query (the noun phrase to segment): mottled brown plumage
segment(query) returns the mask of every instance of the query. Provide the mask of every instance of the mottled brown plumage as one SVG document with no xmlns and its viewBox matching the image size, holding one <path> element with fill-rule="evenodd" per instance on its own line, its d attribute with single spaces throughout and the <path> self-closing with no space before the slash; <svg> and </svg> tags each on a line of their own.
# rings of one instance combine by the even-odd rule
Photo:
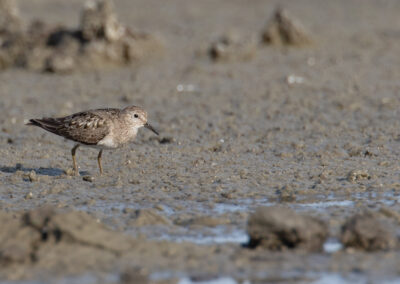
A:
<svg viewBox="0 0 400 284">
<path fill-rule="evenodd" d="M 40 127 L 52 133 L 73 141 L 77 143 L 71 151 L 72 155 L 75 174 L 78 174 L 78 171 L 75 158 L 75 151 L 81 145 L 98 148 L 101 149 L 98 156 L 98 162 L 100 173 L 102 173 L 101 158 L 103 149 L 110 149 L 117 148 L 127 143 L 135 138 L 139 128 L 143 126 L 158 134 L 156 130 L 151 125 L 147 123 L 147 112 L 136 106 L 130 106 L 123 109 L 108 108 L 91 110 L 76 113 L 65 117 L 55 118 L 31 119 L 27 125 L 32 125 Z"/>
<path fill-rule="evenodd" d="M 117 115 L 119 111 L 118 109 L 103 109 L 96 112 L 101 112 L 103 116 L 95 113 L 94 111 L 85 111 L 68 116 L 59 118 L 53 118 L 31 119 L 29 125 L 35 125 L 55 134 L 86 145 L 96 145 L 101 140 L 110 132 L 108 124 L 107 126 L 107 121 L 104 117 L 106 114 L 113 113 L 113 115 Z"/>
</svg>

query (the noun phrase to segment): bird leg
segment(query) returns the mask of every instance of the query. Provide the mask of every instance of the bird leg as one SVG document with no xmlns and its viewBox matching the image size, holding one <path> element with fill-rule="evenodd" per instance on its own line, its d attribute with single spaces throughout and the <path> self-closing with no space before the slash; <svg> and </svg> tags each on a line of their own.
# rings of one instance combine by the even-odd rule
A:
<svg viewBox="0 0 400 284">
<path fill-rule="evenodd" d="M 75 176 L 79 176 L 79 173 L 76 161 L 76 159 L 75 155 L 77 148 L 81 145 L 77 144 L 72 148 L 72 150 L 71 151 L 73 163 L 73 165 Z"/>
<path fill-rule="evenodd" d="M 98 164 L 100 172 L 100 175 L 104 174 L 103 173 L 102 164 L 101 166 L 102 151 L 103 151 L 102 148 L 99 152 L 98 157 Z"/>
</svg>

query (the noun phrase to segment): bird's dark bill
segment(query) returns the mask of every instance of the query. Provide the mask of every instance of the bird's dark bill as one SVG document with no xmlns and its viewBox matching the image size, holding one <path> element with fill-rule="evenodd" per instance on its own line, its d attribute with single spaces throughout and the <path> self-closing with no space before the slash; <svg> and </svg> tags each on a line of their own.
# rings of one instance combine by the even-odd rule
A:
<svg viewBox="0 0 400 284">
<path fill-rule="evenodd" d="M 144 124 L 144 128 L 145 127 L 153 132 L 157 135 L 159 135 L 159 134 L 149 123 L 145 123 L 147 124 Z"/>
</svg>

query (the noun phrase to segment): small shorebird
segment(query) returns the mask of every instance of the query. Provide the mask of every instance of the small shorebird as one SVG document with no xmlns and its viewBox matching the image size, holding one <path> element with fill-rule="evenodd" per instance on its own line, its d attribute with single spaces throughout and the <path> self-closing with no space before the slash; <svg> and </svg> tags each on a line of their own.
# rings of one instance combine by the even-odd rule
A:
<svg viewBox="0 0 400 284">
<path fill-rule="evenodd" d="M 50 132 L 76 142 L 71 151 L 75 175 L 79 175 L 75 154 L 77 149 L 81 145 L 100 149 L 98 156 L 98 164 L 101 175 L 103 172 L 101 161 L 103 149 L 114 149 L 120 147 L 134 139 L 137 135 L 138 129 L 144 126 L 158 135 L 158 133 L 147 121 L 147 112 L 141 108 L 136 106 L 129 106 L 123 109 L 119 109 L 109 108 L 90 110 L 77 113 L 64 117 L 54 118 L 30 119 L 27 125 L 32 125 L 40 127 Z"/>
</svg>

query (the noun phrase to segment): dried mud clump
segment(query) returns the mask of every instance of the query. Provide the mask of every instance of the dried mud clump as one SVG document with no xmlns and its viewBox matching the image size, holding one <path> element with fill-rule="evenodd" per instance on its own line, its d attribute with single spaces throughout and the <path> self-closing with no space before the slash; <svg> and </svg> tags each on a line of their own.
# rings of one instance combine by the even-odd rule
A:
<svg viewBox="0 0 400 284">
<path fill-rule="evenodd" d="M 15 24 L 15 28 L 11 29 L 1 43 L 0 52 L 0 67 L 5 68 L 11 66 L 17 66 L 33 70 L 63 73 L 69 72 L 79 69 L 97 69 L 112 65 L 116 66 L 128 64 L 136 60 L 142 59 L 156 52 L 161 46 L 159 40 L 148 34 L 132 31 L 119 22 L 115 13 L 112 0 L 99 0 L 97 1 L 88 1 L 85 6 L 81 15 L 80 26 L 76 29 L 70 29 L 62 27 L 51 27 L 41 22 L 36 21 L 25 29 Z M 17 12 L 14 12 L 15 23 L 20 22 Z M 0 31 L 6 28 L 6 24 L 0 26 Z M 4 23 L 0 19 L 0 24 Z"/>
<path fill-rule="evenodd" d="M 19 52 L 18 47 L 10 47 L 11 43 L 19 42 L 19 37 L 21 37 L 22 31 L 22 26 L 17 7 L 14 0 L 0 0 L 0 58 L 0 68 L 5 68 L 12 64 L 14 56 Z"/>
<path fill-rule="evenodd" d="M 61 268 L 66 270 L 75 269 L 87 269 L 95 265 L 100 265 L 104 262 L 114 260 L 134 247 L 134 241 L 123 234 L 111 231 L 94 218 L 83 212 L 73 212 L 60 213 L 50 208 L 40 208 L 15 217 L 8 213 L 0 212 L 0 221 L 2 225 L 0 232 L 0 268 L 0 275 L 12 270 L 5 268 L 34 264 L 38 267 L 50 267 L 54 269 Z M 66 263 L 73 264 L 67 267 Z"/>
<path fill-rule="evenodd" d="M 129 284 L 138 283 L 143 284 L 152 283 L 154 282 L 150 282 L 148 272 L 143 269 L 139 267 L 135 267 L 127 269 L 125 271 L 121 273 L 120 278 L 120 283 L 123 284 Z"/>
<path fill-rule="evenodd" d="M 321 221 L 312 217 L 300 215 L 287 208 L 281 207 L 262 207 L 257 209 L 255 213 L 250 216 L 248 223 L 248 233 L 250 237 L 250 241 L 248 245 L 251 248 L 261 247 L 266 249 L 273 250 L 300 249 L 308 251 L 321 251 L 328 234 L 328 230 L 325 224 Z"/>
<path fill-rule="evenodd" d="M 261 33 L 262 42 L 266 44 L 282 46 L 302 46 L 311 44 L 312 42 L 310 34 L 306 31 L 302 24 L 296 20 L 285 10 L 278 8 L 274 13 L 272 17 L 267 24 L 266 28 Z"/>
<path fill-rule="evenodd" d="M 398 244 L 398 241 L 395 233 L 390 229 L 390 225 L 381 218 L 379 218 L 378 214 L 373 212 L 368 211 L 360 214 L 357 214 L 346 221 L 346 223 L 342 226 L 341 241 L 345 247 L 369 251 L 384 250 L 388 250 L 396 248 Z"/>
<path fill-rule="evenodd" d="M 98 39 L 104 39 L 111 42 L 120 40 L 121 38 L 125 36 L 126 30 L 124 26 L 118 22 L 117 18 L 113 10 L 114 10 L 112 2 L 108 1 L 97 2 L 93 1 L 87 1 L 82 14 L 81 21 L 81 28 L 82 38 L 87 41 L 92 41 Z"/>
<path fill-rule="evenodd" d="M 252 58 L 255 54 L 257 49 L 257 41 L 253 38 L 245 38 L 236 33 L 231 32 L 223 35 L 213 42 L 211 44 L 208 50 L 208 54 L 210 58 L 214 61 L 227 61 L 244 60 L 248 60 Z"/>
<path fill-rule="evenodd" d="M 19 16 L 18 8 L 17 7 L 14 0 L 0 0 L 0 36 L 3 36 L 5 34 L 16 33 L 20 31 L 22 26 Z"/>
</svg>

